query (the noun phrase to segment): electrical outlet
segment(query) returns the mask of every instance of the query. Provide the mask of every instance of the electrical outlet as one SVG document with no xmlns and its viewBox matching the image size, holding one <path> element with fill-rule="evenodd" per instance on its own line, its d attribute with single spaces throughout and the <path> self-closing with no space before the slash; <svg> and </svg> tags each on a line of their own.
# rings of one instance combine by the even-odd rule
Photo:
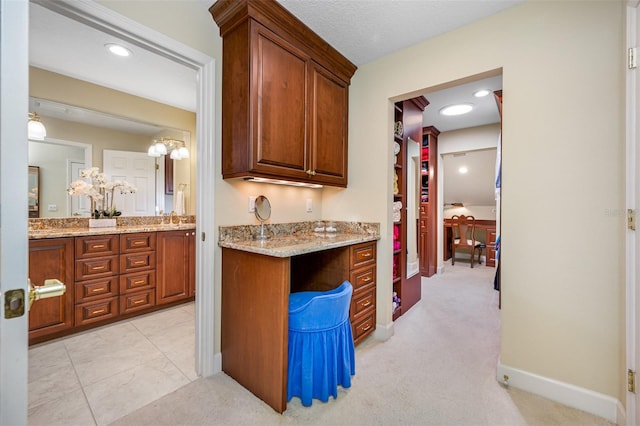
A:
<svg viewBox="0 0 640 426">
<path fill-rule="evenodd" d="M 249 196 L 248 201 L 248 212 L 250 213 L 254 213 L 255 211 L 255 203 L 257 196 Z"/>
<path fill-rule="evenodd" d="M 312 211 L 312 200 L 311 198 L 307 198 L 306 201 L 306 212 L 311 213 Z"/>
<path fill-rule="evenodd" d="M 55 204 L 49 204 L 47 210 L 51 212 L 54 212 L 58 210 L 57 205 Z"/>
</svg>

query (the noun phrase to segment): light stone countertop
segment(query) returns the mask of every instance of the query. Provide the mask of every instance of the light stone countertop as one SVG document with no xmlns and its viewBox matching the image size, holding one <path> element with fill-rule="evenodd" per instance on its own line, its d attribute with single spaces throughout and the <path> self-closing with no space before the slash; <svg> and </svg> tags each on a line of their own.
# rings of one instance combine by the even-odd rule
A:
<svg viewBox="0 0 640 426">
<path fill-rule="evenodd" d="M 131 233 L 182 230 L 192 230 L 196 228 L 196 223 L 185 223 L 181 224 L 149 224 L 127 225 L 122 226 L 98 228 L 80 227 L 30 229 L 28 232 L 29 239 L 40 239 L 98 235 Z"/>
<path fill-rule="evenodd" d="M 251 226 L 221 227 L 218 245 L 224 248 L 228 248 L 276 257 L 289 257 L 314 252 L 348 246 L 360 243 L 380 240 L 379 224 L 373 223 L 347 222 L 335 222 L 338 232 L 332 233 L 313 233 L 313 222 L 299 222 L 297 223 L 265 225 L 268 229 L 267 234 L 271 236 L 266 240 L 259 240 L 255 238 L 259 227 Z"/>
</svg>

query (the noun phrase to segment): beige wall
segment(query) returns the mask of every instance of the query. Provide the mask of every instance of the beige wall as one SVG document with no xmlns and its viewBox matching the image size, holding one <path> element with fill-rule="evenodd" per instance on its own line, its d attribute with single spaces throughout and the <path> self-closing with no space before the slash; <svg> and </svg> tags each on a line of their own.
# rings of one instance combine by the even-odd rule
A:
<svg viewBox="0 0 640 426">
<path fill-rule="evenodd" d="M 378 251 L 378 325 L 391 321 L 391 303 L 385 303 L 391 293 L 391 210 L 389 202 L 392 185 L 392 125 L 391 100 L 412 96 L 423 89 L 502 67 L 504 100 L 502 231 L 503 244 L 502 271 L 503 292 L 501 363 L 625 400 L 622 382 L 624 367 L 624 287 L 623 214 L 624 202 L 623 42 L 624 26 L 622 1 L 544 2 L 531 1 L 361 67 L 353 80 L 350 93 L 350 187 L 345 191 L 324 191 L 323 211 L 345 216 L 359 214 L 369 220 L 382 222 L 383 235 Z M 567 214 L 567 206 L 579 214 Z"/>
<path fill-rule="evenodd" d="M 192 154 L 188 160 L 174 161 L 175 183 L 188 182 L 192 190 L 184 192 L 188 214 L 195 214 L 195 204 L 192 200 L 195 196 L 195 179 L 196 147 L 195 143 L 196 117 L 195 113 L 113 90 L 34 67 L 30 67 L 30 96 L 67 104 L 164 127 L 187 130 L 192 135 L 188 149 Z M 151 137 L 137 135 L 44 117 L 42 119 L 47 129 L 47 137 L 76 142 L 93 144 L 93 166 L 102 167 L 102 150 L 108 149 L 143 152 L 147 150 Z"/>
<path fill-rule="evenodd" d="M 391 253 L 392 133 L 392 101 L 422 93 L 423 89 L 502 67 L 505 102 L 503 137 L 503 322 L 501 361 L 510 366 L 610 395 L 624 401 L 622 384 L 624 336 L 623 216 L 605 212 L 623 212 L 623 7 L 620 1 L 584 2 L 529 2 L 359 68 L 350 89 L 349 189 L 326 188 L 312 196 L 323 204 L 312 216 L 337 219 L 381 222 L 382 237 L 378 254 L 378 325 L 385 327 L 391 323 Z M 218 59 L 216 92 L 220 93 L 220 61 L 221 43 L 216 26 L 200 2 L 107 2 L 101 3 Z M 306 220 L 303 190 L 225 182 L 220 179 L 220 161 L 216 160 L 216 225 L 252 222 L 246 210 L 246 195 L 266 192 L 274 206 L 274 221 Z M 220 152 L 220 95 L 216 96 L 216 153 Z M 219 302 L 220 278 L 220 251 L 216 255 L 216 289 Z M 581 214 L 566 218 L 566 206 L 571 206 Z M 219 305 L 218 301 L 216 347 L 219 351 Z"/>
</svg>

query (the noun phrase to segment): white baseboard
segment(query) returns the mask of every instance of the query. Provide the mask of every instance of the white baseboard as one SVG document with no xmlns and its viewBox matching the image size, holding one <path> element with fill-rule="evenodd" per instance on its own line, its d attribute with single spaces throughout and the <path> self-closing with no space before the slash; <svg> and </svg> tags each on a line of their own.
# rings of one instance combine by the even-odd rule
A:
<svg viewBox="0 0 640 426">
<path fill-rule="evenodd" d="M 376 329 L 373 334 L 374 338 L 380 341 L 385 341 L 392 337 L 394 333 L 394 323 L 392 322 L 386 325 L 376 324 Z"/>
<path fill-rule="evenodd" d="M 626 417 L 621 403 L 616 398 L 584 388 L 507 366 L 498 361 L 497 370 L 497 380 L 508 385 L 543 397 L 551 400 L 592 414 L 603 418 L 616 424 L 621 417 Z"/>
</svg>

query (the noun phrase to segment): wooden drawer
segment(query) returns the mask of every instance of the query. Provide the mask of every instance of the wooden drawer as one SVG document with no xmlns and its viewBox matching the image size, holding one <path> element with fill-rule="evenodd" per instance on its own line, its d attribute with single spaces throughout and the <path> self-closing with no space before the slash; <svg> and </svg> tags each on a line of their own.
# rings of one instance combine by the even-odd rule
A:
<svg viewBox="0 0 640 426">
<path fill-rule="evenodd" d="M 129 294 L 121 295 L 120 298 L 120 313 L 122 314 L 129 313 L 141 310 L 155 306 L 155 301 L 156 297 L 154 288 L 150 290 L 142 291 Z"/>
<path fill-rule="evenodd" d="M 496 265 L 496 250 L 492 248 L 487 247 L 486 254 L 486 266 L 491 266 L 495 267 Z"/>
<path fill-rule="evenodd" d="M 354 292 L 359 289 L 366 286 L 374 285 L 376 277 L 376 269 L 375 265 L 351 271 L 350 276 L 350 281 L 353 287 Z"/>
<path fill-rule="evenodd" d="M 149 290 L 156 287 L 155 286 L 156 271 L 145 271 L 147 272 L 136 273 L 132 273 L 120 276 L 120 294 L 130 293 L 142 290 Z"/>
<path fill-rule="evenodd" d="M 75 310 L 75 325 L 77 326 L 96 322 L 113 318 L 118 315 L 118 296 L 86 303 L 80 305 L 76 305 Z"/>
<path fill-rule="evenodd" d="M 356 321 L 353 325 L 353 333 L 354 343 L 358 344 L 357 343 L 375 330 L 375 311 Z"/>
<path fill-rule="evenodd" d="M 376 241 L 372 242 L 368 242 L 355 245 L 350 247 L 350 269 L 352 269 L 370 265 L 375 264 L 376 260 Z"/>
<path fill-rule="evenodd" d="M 486 232 L 486 245 L 489 246 L 489 245 L 494 246 L 496 241 L 497 235 L 497 233 L 495 229 L 487 229 Z"/>
<path fill-rule="evenodd" d="M 119 274 L 119 258 L 118 254 L 113 256 L 108 256 L 99 258 L 81 259 L 75 261 L 75 280 L 78 281 L 89 279 L 103 278 L 106 277 Z"/>
<path fill-rule="evenodd" d="M 93 257 L 108 256 L 119 254 L 119 235 L 102 235 L 98 236 L 75 237 L 75 255 L 76 259 Z"/>
<path fill-rule="evenodd" d="M 124 254 L 120 255 L 121 272 L 124 273 L 141 271 L 146 270 L 155 269 L 156 265 L 156 252 L 145 252 L 147 253 Z"/>
<path fill-rule="evenodd" d="M 102 278 L 88 281 L 76 282 L 75 285 L 75 303 L 78 304 L 114 296 L 118 296 L 118 277 L 114 277 Z"/>
<path fill-rule="evenodd" d="M 120 237 L 120 253 L 130 253 L 150 251 L 154 251 L 156 248 L 156 232 L 145 232 L 143 233 L 121 234 Z"/>
<path fill-rule="evenodd" d="M 351 308 L 353 317 L 356 322 L 359 315 L 362 315 L 368 310 L 374 309 L 376 305 L 376 287 L 371 287 L 371 288 L 356 292 L 352 297 Z"/>
</svg>

